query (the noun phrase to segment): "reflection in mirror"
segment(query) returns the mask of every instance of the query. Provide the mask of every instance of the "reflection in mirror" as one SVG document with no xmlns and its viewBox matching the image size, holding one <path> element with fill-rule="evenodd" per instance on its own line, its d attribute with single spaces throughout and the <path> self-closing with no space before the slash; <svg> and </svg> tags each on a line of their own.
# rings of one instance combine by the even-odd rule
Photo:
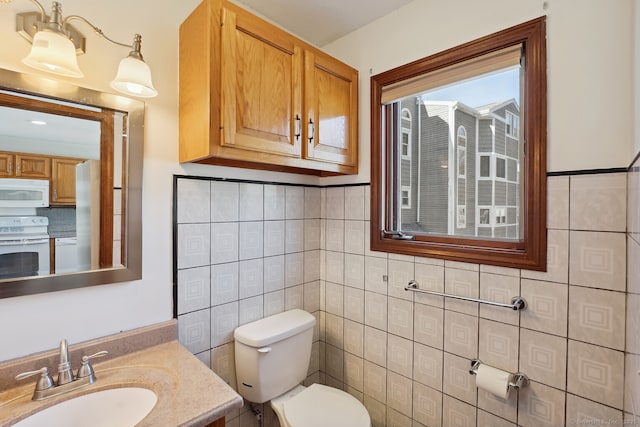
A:
<svg viewBox="0 0 640 427">
<path fill-rule="evenodd" d="M 100 93 L 37 77 L 0 70 L 0 298 L 137 279 L 141 272 L 141 240 L 140 223 L 143 103 L 126 98 Z"/>
<path fill-rule="evenodd" d="M 546 72 L 545 21 L 544 16 L 371 77 L 372 165 L 371 246 L 375 250 L 537 270 L 546 270 Z"/>
</svg>

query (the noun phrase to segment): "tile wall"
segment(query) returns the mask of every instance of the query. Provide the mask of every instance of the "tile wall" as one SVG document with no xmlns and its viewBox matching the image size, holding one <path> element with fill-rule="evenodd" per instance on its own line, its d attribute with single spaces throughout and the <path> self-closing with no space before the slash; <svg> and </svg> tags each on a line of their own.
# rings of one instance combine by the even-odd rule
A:
<svg viewBox="0 0 640 427">
<path fill-rule="evenodd" d="M 639 230 L 637 204 L 631 197 L 627 216 L 627 172 L 548 177 L 548 271 L 543 273 L 369 251 L 369 186 L 317 188 L 236 183 L 180 178 L 177 187 L 178 308 L 180 340 L 223 378 L 234 384 L 232 332 L 237 325 L 292 307 L 303 307 L 318 316 L 319 329 L 307 382 L 319 381 L 345 390 L 364 402 L 375 426 L 420 426 L 537 427 L 599 422 L 609 426 L 632 420 L 640 405 L 638 372 L 640 365 L 639 311 L 640 281 L 640 238 L 626 234 L 628 216 L 631 230 Z M 531 379 L 530 386 L 504 400 L 476 388 L 474 377 L 468 374 L 469 360 L 475 358 L 503 370 L 524 372 Z M 522 312 L 407 292 L 402 288 L 413 278 L 424 288 L 506 302 L 519 293 L 528 301 L 528 309 Z M 228 426 L 256 426 L 250 411 L 228 417 Z M 629 190 L 637 197 L 640 180 L 630 173 Z M 266 427 L 277 422 L 267 405 L 263 406 Z M 630 260 L 627 264 L 627 240 Z"/>
</svg>

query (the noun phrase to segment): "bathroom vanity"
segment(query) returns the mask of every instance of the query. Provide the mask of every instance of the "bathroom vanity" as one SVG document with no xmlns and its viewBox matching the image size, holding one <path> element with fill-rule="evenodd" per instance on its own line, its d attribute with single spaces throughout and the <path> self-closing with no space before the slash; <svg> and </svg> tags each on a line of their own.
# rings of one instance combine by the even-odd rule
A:
<svg viewBox="0 0 640 427">
<path fill-rule="evenodd" d="M 31 400 L 36 380 L 29 379 L 18 382 L 14 379 L 19 372 L 39 369 L 46 365 L 54 378 L 58 354 L 55 350 L 0 363 L 0 426 L 9 426 L 44 409 L 69 399 L 98 391 L 126 387 L 140 387 L 149 389 L 157 395 L 157 402 L 151 411 L 137 426 L 172 426 L 217 427 L 225 425 L 224 417 L 227 413 L 242 406 L 244 401 L 232 388 L 185 348 L 176 339 L 176 321 L 168 322 L 79 344 L 70 344 L 70 360 L 74 370 L 79 367 L 81 356 L 103 350 L 109 351 L 109 355 L 96 361 L 94 367 L 97 378 L 96 382 L 61 395 L 38 401 Z"/>
</svg>

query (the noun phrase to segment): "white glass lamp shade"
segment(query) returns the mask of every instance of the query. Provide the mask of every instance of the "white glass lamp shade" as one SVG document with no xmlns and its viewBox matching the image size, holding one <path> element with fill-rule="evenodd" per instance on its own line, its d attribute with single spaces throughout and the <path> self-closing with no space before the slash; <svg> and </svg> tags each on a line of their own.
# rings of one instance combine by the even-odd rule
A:
<svg viewBox="0 0 640 427">
<path fill-rule="evenodd" d="M 27 65 L 36 69 L 59 75 L 70 77 L 79 78 L 84 76 L 77 63 L 77 59 L 75 47 L 72 41 L 63 34 L 55 31 L 47 30 L 41 30 L 36 33 L 33 39 L 33 43 L 32 48 L 29 54 L 22 62 Z"/>
<path fill-rule="evenodd" d="M 111 83 L 111 87 L 119 92 L 134 96 L 148 98 L 157 96 L 157 92 L 152 83 L 150 68 L 145 62 L 129 55 L 120 61 L 116 78 Z"/>
</svg>

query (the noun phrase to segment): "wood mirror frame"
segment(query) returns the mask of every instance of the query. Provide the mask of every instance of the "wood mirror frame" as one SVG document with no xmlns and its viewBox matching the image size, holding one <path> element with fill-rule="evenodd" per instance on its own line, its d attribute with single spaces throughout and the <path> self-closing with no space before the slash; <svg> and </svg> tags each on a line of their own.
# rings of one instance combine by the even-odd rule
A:
<svg viewBox="0 0 640 427">
<path fill-rule="evenodd" d="M 546 42 L 545 17 L 541 17 L 393 69 L 371 77 L 371 250 L 483 264 L 542 271 L 546 270 L 546 160 L 547 130 Z M 525 160 L 520 173 L 524 180 L 521 219 L 523 226 L 522 239 L 518 241 L 458 236 L 416 234 L 414 240 L 401 240 L 385 234 L 382 230 L 393 230 L 389 222 L 392 206 L 384 201 L 392 200 L 392 178 L 388 172 L 394 149 L 382 135 L 385 117 L 390 117 L 390 106 L 382 103 L 382 91 L 387 86 L 391 85 L 522 43 L 525 68 L 525 78 L 521 84 L 523 120 L 522 130 L 525 144 Z"/>
<path fill-rule="evenodd" d="M 81 112 L 80 109 L 7 95 L 2 97 L 3 105 L 15 108 L 22 108 L 95 120 L 101 122 L 100 175 L 100 194 L 110 194 L 112 197 L 101 198 L 100 205 L 101 218 L 100 223 L 100 269 L 70 273 L 25 277 L 0 281 L 0 298 L 4 298 L 71 289 L 89 286 L 137 280 L 142 278 L 142 177 L 144 126 L 144 102 L 121 96 L 99 92 L 62 82 L 31 75 L 0 69 L 0 89 L 4 91 L 52 99 L 52 101 L 63 101 L 126 113 L 128 118 L 128 152 L 123 162 L 126 171 L 122 185 L 123 197 L 126 201 L 122 219 L 122 266 L 112 267 L 112 253 L 106 249 L 112 246 L 101 242 L 113 240 L 113 220 L 106 217 L 113 214 L 113 143 L 110 148 L 105 143 L 104 131 L 113 132 L 113 119 L 104 114 L 92 112 Z"/>
</svg>

